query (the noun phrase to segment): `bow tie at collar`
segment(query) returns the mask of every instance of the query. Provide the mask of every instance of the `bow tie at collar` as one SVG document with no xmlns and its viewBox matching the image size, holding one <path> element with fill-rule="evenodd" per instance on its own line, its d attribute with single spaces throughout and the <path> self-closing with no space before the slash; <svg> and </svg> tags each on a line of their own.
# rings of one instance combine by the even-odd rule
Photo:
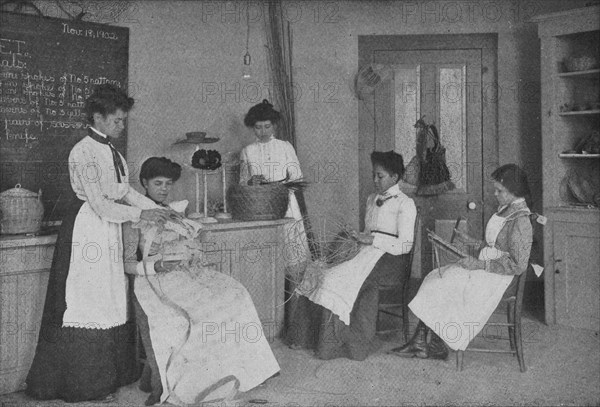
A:
<svg viewBox="0 0 600 407">
<path fill-rule="evenodd" d="M 108 145 L 111 151 L 113 160 L 114 167 L 116 175 L 117 183 L 123 183 L 122 179 L 126 176 L 125 175 L 124 165 L 121 158 L 119 154 L 115 148 L 106 135 L 103 134 L 92 127 L 90 127 L 88 131 L 88 136 L 95 141 L 101 144 Z"/>
<path fill-rule="evenodd" d="M 381 207 L 384 203 L 390 199 L 398 197 L 398 195 L 387 195 L 386 197 L 385 193 L 383 196 L 381 195 L 378 196 L 375 203 L 379 207 Z"/>
</svg>

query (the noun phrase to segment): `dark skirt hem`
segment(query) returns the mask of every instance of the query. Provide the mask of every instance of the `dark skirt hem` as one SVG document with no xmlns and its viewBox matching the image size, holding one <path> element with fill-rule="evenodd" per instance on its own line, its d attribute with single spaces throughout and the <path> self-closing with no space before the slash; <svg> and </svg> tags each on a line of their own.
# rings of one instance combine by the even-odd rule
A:
<svg viewBox="0 0 600 407">
<path fill-rule="evenodd" d="M 346 358 L 360 361 L 365 359 L 380 347 L 381 343 L 376 336 L 376 329 L 379 299 L 379 287 L 393 285 L 404 286 L 409 276 L 411 270 L 406 270 L 409 259 L 408 255 L 394 256 L 386 253 L 379 260 L 363 284 L 360 290 L 350 315 L 350 325 L 346 325 L 335 315 L 329 310 L 303 296 L 292 297 L 290 319 L 286 321 L 286 329 L 284 337 L 285 343 L 289 346 L 314 349 L 317 357 L 326 360 L 338 358 Z"/>
<path fill-rule="evenodd" d="M 116 391 L 117 387 L 129 384 L 137 380 L 141 373 L 136 356 L 136 331 L 135 324 L 129 323 L 108 329 L 94 329 L 62 327 L 63 318 L 66 307 L 65 295 L 66 283 L 70 265 L 72 240 L 74 223 L 83 201 L 75 199 L 63 221 L 57 239 L 49 277 L 40 331 L 35 356 L 26 380 L 27 387 L 26 394 L 38 400 L 62 399 L 68 402 L 75 402 L 101 399 Z"/>
</svg>

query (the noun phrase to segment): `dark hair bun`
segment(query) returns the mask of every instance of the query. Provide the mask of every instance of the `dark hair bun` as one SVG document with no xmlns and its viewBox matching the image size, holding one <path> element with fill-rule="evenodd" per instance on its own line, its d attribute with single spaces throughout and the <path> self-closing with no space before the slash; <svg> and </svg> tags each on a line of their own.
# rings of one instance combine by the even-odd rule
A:
<svg viewBox="0 0 600 407">
<path fill-rule="evenodd" d="M 139 177 L 140 178 L 140 182 L 143 186 L 143 180 L 149 180 L 158 177 L 164 177 L 169 178 L 174 181 L 176 181 L 180 178 L 182 169 L 180 165 L 165 157 L 150 157 L 142 164 Z"/>
<path fill-rule="evenodd" d="M 271 121 L 272 124 L 275 124 L 279 122 L 281 116 L 279 112 L 273 108 L 273 106 L 266 98 L 262 102 L 250 108 L 244 119 L 244 124 L 248 127 L 253 127 L 257 122 L 262 121 Z"/>
<path fill-rule="evenodd" d="M 391 150 L 387 152 L 372 151 L 371 156 L 371 161 L 373 165 L 377 164 L 383 167 L 387 171 L 392 174 L 397 174 L 399 179 L 403 177 L 405 170 L 403 159 L 402 155 Z"/>
</svg>

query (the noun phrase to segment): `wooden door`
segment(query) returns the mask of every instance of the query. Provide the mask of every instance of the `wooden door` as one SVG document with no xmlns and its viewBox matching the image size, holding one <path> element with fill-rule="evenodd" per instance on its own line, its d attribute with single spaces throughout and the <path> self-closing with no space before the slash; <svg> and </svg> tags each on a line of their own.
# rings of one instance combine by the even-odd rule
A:
<svg viewBox="0 0 600 407">
<path fill-rule="evenodd" d="M 459 216 L 464 216 L 468 221 L 469 229 L 477 235 L 481 234 L 483 220 L 482 159 L 481 93 L 473 90 L 474 84 L 481 86 L 481 56 L 478 50 L 424 50 L 420 51 L 379 51 L 375 53 L 375 62 L 388 66 L 394 73 L 384 86 L 379 87 L 375 94 L 375 148 L 382 151 L 393 149 L 404 156 L 407 164 L 415 154 L 415 121 L 422 116 L 427 123 L 434 123 L 438 129 L 442 144 L 446 149 L 446 161 L 456 189 L 432 198 L 419 198 L 424 217 L 440 221 L 445 219 L 454 220 Z"/>
<path fill-rule="evenodd" d="M 460 215 L 467 220 L 466 228 L 471 235 L 483 237 L 484 223 L 497 208 L 489 175 L 497 167 L 496 78 L 496 63 L 495 42 L 489 39 L 475 39 L 465 36 L 418 36 L 412 41 L 407 40 L 408 35 L 401 38 L 385 37 L 381 42 L 363 42 L 364 48 L 371 46 L 369 62 L 383 65 L 389 74 L 386 80 L 375 89 L 372 104 L 372 124 L 373 149 L 382 151 L 393 150 L 402 154 L 407 165 L 416 152 L 416 136 L 415 123 L 422 115 L 427 123 L 433 123 L 438 128 L 442 145 L 446 148 L 446 161 L 456 188 L 443 194 L 432 196 L 416 196 L 416 187 L 402 182 L 400 188 L 415 200 L 423 216 L 423 227 L 435 230 L 447 238 L 455 221 Z M 430 246 L 425 239 L 422 243 L 422 267 L 426 273 L 431 267 L 431 253 Z M 366 177 L 361 177 L 361 189 L 371 189 Z"/>
</svg>

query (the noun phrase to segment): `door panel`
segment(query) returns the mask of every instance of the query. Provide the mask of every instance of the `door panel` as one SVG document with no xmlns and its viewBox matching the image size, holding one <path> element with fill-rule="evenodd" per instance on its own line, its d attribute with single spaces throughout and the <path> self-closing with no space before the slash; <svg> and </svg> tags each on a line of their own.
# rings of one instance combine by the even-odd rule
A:
<svg viewBox="0 0 600 407">
<path fill-rule="evenodd" d="M 460 215 L 467 219 L 470 233 L 481 235 L 483 220 L 483 199 L 481 163 L 482 159 L 481 102 L 480 92 L 467 92 L 468 86 L 481 86 L 481 52 L 477 50 L 415 50 L 411 51 L 375 51 L 374 62 L 384 64 L 395 73 L 389 80 L 389 86 L 379 86 L 375 93 L 375 110 L 376 114 L 375 141 L 377 149 L 391 148 L 402 153 L 406 163 L 415 155 L 416 135 L 414 124 L 422 115 L 427 123 L 434 123 L 439 131 L 441 142 L 446 149 L 446 161 L 456 188 L 450 192 L 431 198 L 417 197 L 421 201 L 425 217 L 431 220 L 428 224 L 433 229 L 432 220 L 455 219 Z M 476 208 L 469 211 L 467 202 L 475 202 Z M 470 167 L 480 170 L 470 171 Z M 390 95 L 390 89 L 395 93 Z"/>
</svg>

